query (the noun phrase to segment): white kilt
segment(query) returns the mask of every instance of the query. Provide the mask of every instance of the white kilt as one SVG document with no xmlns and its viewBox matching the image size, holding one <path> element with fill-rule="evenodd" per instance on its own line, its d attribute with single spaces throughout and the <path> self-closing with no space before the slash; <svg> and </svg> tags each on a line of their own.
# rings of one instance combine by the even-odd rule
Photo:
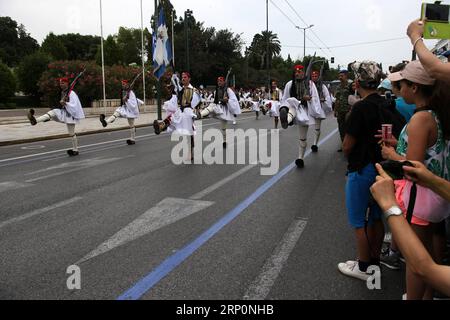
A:
<svg viewBox="0 0 450 320">
<path fill-rule="evenodd" d="M 129 98 L 125 104 L 121 106 L 115 111 L 119 113 L 121 117 L 126 118 L 137 118 L 139 115 L 139 103 L 133 91 L 130 91 L 129 96 Z"/>
<path fill-rule="evenodd" d="M 261 111 L 260 110 L 259 102 L 251 101 L 252 105 L 252 111 L 259 112 L 257 111 Z"/>
<path fill-rule="evenodd" d="M 181 135 L 187 135 L 191 136 L 196 134 L 194 122 L 195 114 L 191 108 L 185 108 L 183 112 L 179 107 L 176 112 L 172 114 L 171 119 L 171 123 L 167 129 L 168 134 L 169 133 Z"/>
<path fill-rule="evenodd" d="M 229 107 L 229 105 L 225 106 L 220 104 L 212 104 L 209 106 L 212 106 L 214 115 L 215 118 L 227 121 L 234 121 L 235 119 L 234 115 L 236 114 L 234 113 L 233 113 Z"/>
<path fill-rule="evenodd" d="M 69 114 L 67 110 L 63 108 L 64 109 L 54 109 L 52 110 L 57 118 L 52 118 L 52 120 L 63 123 L 70 124 L 75 124 L 79 123 L 79 119 L 75 118 Z"/>
<path fill-rule="evenodd" d="M 269 115 L 272 117 L 279 117 L 279 112 L 280 102 L 278 101 L 272 100 L 268 100 L 270 101 L 266 101 L 265 104 L 266 106 L 269 103 L 271 103 L 271 108 L 267 111 L 269 111 Z"/>
</svg>

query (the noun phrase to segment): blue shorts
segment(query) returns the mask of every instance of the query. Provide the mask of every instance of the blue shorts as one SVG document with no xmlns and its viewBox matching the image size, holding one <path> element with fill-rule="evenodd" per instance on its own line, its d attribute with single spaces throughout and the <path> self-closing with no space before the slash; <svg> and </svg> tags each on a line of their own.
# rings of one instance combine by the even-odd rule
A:
<svg viewBox="0 0 450 320">
<path fill-rule="evenodd" d="M 370 210 L 368 224 L 372 225 L 375 220 L 380 220 L 382 214 L 381 210 L 371 196 L 370 188 L 375 181 L 377 174 L 376 168 L 373 164 L 369 164 L 358 172 L 349 172 L 346 185 L 346 203 L 348 216 L 350 225 L 355 228 L 364 228 L 365 223 L 367 208 L 370 207 Z"/>
</svg>

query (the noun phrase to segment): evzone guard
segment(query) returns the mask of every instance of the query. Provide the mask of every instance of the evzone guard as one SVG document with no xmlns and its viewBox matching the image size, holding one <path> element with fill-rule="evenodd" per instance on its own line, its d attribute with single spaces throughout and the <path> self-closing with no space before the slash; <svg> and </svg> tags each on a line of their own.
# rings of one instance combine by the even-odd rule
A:
<svg viewBox="0 0 450 320">
<path fill-rule="evenodd" d="M 163 107 L 166 112 L 166 118 L 162 121 L 155 120 L 153 123 L 154 130 L 157 135 L 164 131 L 184 136 L 190 136 L 190 145 L 191 155 L 190 159 L 193 160 L 193 155 L 194 141 L 193 136 L 196 134 L 195 129 L 194 120 L 198 117 L 194 111 L 201 101 L 201 97 L 197 89 L 194 88 L 190 83 L 191 77 L 188 72 L 183 72 L 181 81 L 183 86 L 180 86 L 178 77 L 173 74 L 171 81 L 172 83 L 169 87 L 171 94 L 171 98 L 165 102 Z"/>
<path fill-rule="evenodd" d="M 299 138 L 300 142 L 299 147 L 299 155 L 295 163 L 299 169 L 304 167 L 304 157 L 307 145 L 307 134 L 309 126 L 315 124 L 315 117 L 319 116 L 321 108 L 320 101 L 315 83 L 305 77 L 304 67 L 301 65 L 294 65 L 293 79 L 285 85 L 282 102 L 279 110 L 281 126 L 285 129 L 292 125 L 297 124 L 299 131 Z"/>
<path fill-rule="evenodd" d="M 128 145 L 134 145 L 136 140 L 136 136 L 135 119 L 139 117 L 139 105 L 143 104 L 143 101 L 139 100 L 136 96 L 127 80 L 122 80 L 121 83 L 122 87 L 121 94 L 121 104 L 109 118 L 105 120 L 106 116 L 103 114 L 100 115 L 100 121 L 103 127 L 107 127 L 107 125 L 114 122 L 118 118 L 127 118 L 130 129 L 130 139 L 127 139 L 126 141 Z"/>
<path fill-rule="evenodd" d="M 274 117 L 275 129 L 279 128 L 278 127 L 279 117 L 279 110 L 281 101 L 283 96 L 283 92 L 277 87 L 277 83 L 274 79 L 272 82 L 271 80 L 271 89 L 268 98 L 269 99 L 265 101 L 263 108 L 267 111 L 269 112 L 270 117 Z"/>
<path fill-rule="evenodd" d="M 61 95 L 60 106 L 54 108 L 45 114 L 39 117 L 34 117 L 35 111 L 34 109 L 30 109 L 27 116 L 30 122 L 33 126 L 41 122 L 46 122 L 52 120 L 66 124 L 69 135 L 72 141 L 72 149 L 66 151 L 70 157 L 79 155 L 77 137 L 75 131 L 75 126 L 80 120 L 85 118 L 85 115 L 79 99 L 73 88 L 78 78 L 82 75 L 83 71 L 75 78 L 71 85 L 69 85 L 69 78 L 65 77 L 59 78 L 59 83 L 61 91 Z"/>
<path fill-rule="evenodd" d="M 255 112 L 256 114 L 256 120 L 260 119 L 259 118 L 259 112 L 262 111 L 265 116 L 265 111 L 260 105 L 260 100 L 261 102 L 260 96 L 256 89 L 253 89 L 249 96 L 247 96 L 247 100 L 249 104 L 250 102 L 251 108 L 251 110 Z"/>
<path fill-rule="evenodd" d="M 221 76 L 217 78 L 217 86 L 214 95 L 214 103 L 211 104 L 206 108 L 198 112 L 198 116 L 200 119 L 207 116 L 211 114 L 215 117 L 221 120 L 221 126 L 223 138 L 223 146 L 225 149 L 227 144 L 226 139 L 226 130 L 228 121 L 235 122 L 235 116 L 241 112 L 239 102 L 233 90 L 226 85 L 228 77 L 229 73 L 228 71 L 227 79 Z"/>
<path fill-rule="evenodd" d="M 323 119 L 326 119 L 327 114 L 332 113 L 332 100 L 331 95 L 328 89 L 321 79 L 322 78 L 323 66 L 321 71 L 313 71 L 311 75 L 311 79 L 316 86 L 318 92 L 321 108 L 319 114 L 313 117 L 315 121 L 314 143 L 311 147 L 312 152 L 318 152 L 318 142 L 320 137 L 321 131 L 321 123 Z"/>
</svg>

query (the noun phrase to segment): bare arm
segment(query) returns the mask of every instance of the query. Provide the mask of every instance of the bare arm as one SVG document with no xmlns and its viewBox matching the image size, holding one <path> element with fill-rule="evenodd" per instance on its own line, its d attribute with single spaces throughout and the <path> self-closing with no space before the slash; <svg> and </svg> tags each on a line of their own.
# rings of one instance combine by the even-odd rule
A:
<svg viewBox="0 0 450 320">
<path fill-rule="evenodd" d="M 429 112 L 417 112 L 411 119 L 406 130 L 408 135 L 408 147 L 406 155 L 406 160 L 413 160 L 417 161 L 424 162 L 425 156 L 425 152 L 429 145 L 432 145 L 436 142 L 429 142 L 428 139 L 432 131 L 431 127 L 434 120 Z"/>
<path fill-rule="evenodd" d="M 413 272 L 421 277 L 425 282 L 429 284 L 434 288 L 446 294 L 450 294 L 450 267 L 436 264 L 431 257 L 416 234 L 411 228 L 403 216 L 390 216 L 387 220 L 399 248 Z M 376 181 L 371 188 L 371 193 L 383 211 L 387 210 L 393 206 L 397 206 L 393 181 L 384 171 L 379 164 L 375 164 L 380 175 L 376 177 Z"/>
<path fill-rule="evenodd" d="M 450 201 L 450 182 L 442 178 L 435 175 L 427 169 L 423 163 L 416 161 L 410 161 L 415 167 L 405 166 L 403 167 L 406 177 L 411 180 L 422 186 L 426 187 L 432 190 L 448 201 Z"/>
<path fill-rule="evenodd" d="M 347 134 L 346 134 L 344 138 L 343 144 L 342 146 L 343 152 L 346 157 L 348 157 L 353 148 L 356 143 L 356 138 L 351 135 Z"/>
<path fill-rule="evenodd" d="M 443 63 L 432 53 L 431 53 L 422 40 L 416 41 L 418 39 L 422 37 L 424 29 L 424 23 L 419 20 L 413 20 L 408 27 L 407 32 L 412 44 L 416 43 L 415 48 L 414 48 L 423 66 L 430 76 L 436 79 L 441 80 L 445 82 L 450 83 L 450 63 Z"/>
</svg>

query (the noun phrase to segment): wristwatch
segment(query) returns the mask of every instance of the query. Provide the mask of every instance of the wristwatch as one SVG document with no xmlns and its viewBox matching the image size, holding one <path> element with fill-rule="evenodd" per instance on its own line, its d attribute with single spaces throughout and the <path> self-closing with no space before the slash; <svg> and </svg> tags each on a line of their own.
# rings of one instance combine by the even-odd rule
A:
<svg viewBox="0 0 450 320">
<path fill-rule="evenodd" d="M 386 220 L 391 216 L 401 216 L 403 213 L 401 209 L 397 206 L 393 206 L 384 212 L 384 217 L 385 215 Z"/>
</svg>

